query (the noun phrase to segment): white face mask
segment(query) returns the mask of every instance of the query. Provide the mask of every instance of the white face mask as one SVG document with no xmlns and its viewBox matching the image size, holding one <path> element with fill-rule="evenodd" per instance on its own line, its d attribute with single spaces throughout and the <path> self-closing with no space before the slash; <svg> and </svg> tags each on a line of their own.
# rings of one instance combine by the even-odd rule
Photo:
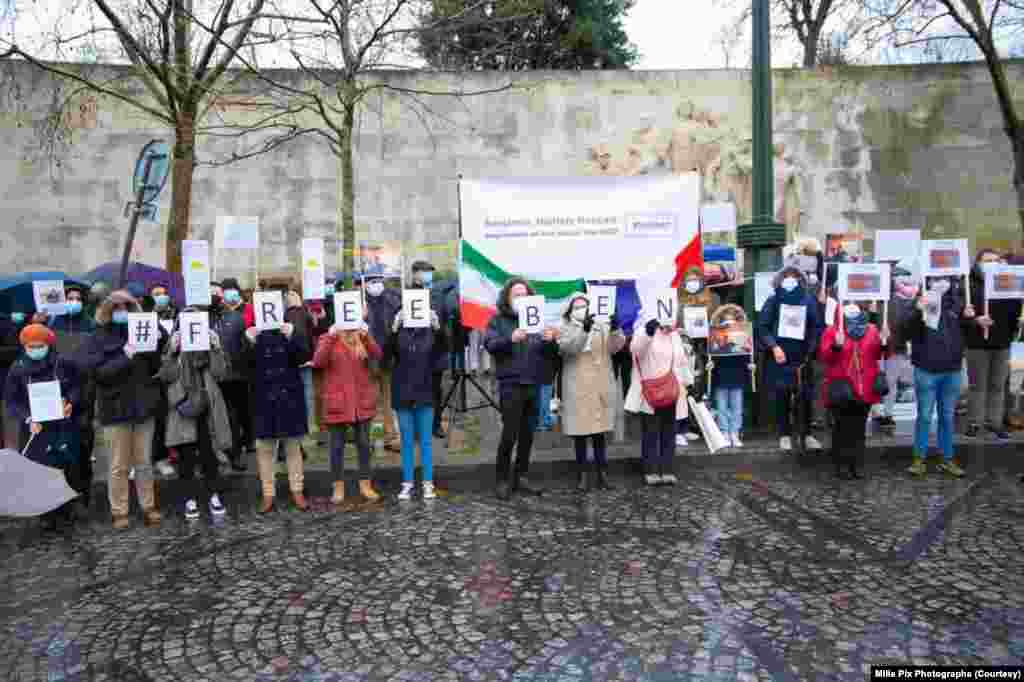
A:
<svg viewBox="0 0 1024 682">
<path fill-rule="evenodd" d="M 578 307 L 573 309 L 571 315 L 573 320 L 579 322 L 583 322 L 587 315 L 588 307 Z"/>
<path fill-rule="evenodd" d="M 381 295 L 384 289 L 384 286 L 383 282 L 372 282 L 367 284 L 366 290 L 368 295 L 375 297 Z"/>
<path fill-rule="evenodd" d="M 701 286 L 699 280 L 687 280 L 685 283 L 685 288 L 688 293 L 692 294 L 696 294 L 700 290 Z"/>
<path fill-rule="evenodd" d="M 982 272 L 987 273 L 995 271 L 995 269 L 999 267 L 1000 264 L 997 262 L 983 262 L 981 265 Z"/>
<path fill-rule="evenodd" d="M 792 277 L 787 277 L 782 280 L 781 285 L 785 291 L 790 292 L 796 289 L 798 284 L 797 279 Z"/>
<path fill-rule="evenodd" d="M 844 307 L 844 315 L 848 318 L 856 318 L 861 314 L 861 310 L 859 306 L 853 305 L 848 305 Z"/>
<path fill-rule="evenodd" d="M 950 288 L 950 284 L 948 280 L 943 279 L 933 282 L 929 289 L 940 297 L 944 295 L 948 292 Z"/>
</svg>

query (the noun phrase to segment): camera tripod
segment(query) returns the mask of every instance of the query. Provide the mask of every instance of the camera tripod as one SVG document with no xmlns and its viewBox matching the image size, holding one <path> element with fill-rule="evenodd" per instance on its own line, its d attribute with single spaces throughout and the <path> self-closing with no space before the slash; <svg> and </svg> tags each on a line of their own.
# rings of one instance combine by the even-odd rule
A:
<svg viewBox="0 0 1024 682">
<path fill-rule="evenodd" d="M 474 374 L 464 369 L 458 369 L 452 361 L 452 370 L 453 382 L 446 394 L 441 407 L 441 415 L 448 414 L 448 425 L 446 443 L 450 445 L 451 434 L 456 423 L 457 415 L 464 415 L 472 411 L 490 407 L 500 411 L 498 404 L 488 392 L 478 381 Z M 468 405 L 467 384 L 472 384 L 486 402 L 471 406 Z"/>
</svg>

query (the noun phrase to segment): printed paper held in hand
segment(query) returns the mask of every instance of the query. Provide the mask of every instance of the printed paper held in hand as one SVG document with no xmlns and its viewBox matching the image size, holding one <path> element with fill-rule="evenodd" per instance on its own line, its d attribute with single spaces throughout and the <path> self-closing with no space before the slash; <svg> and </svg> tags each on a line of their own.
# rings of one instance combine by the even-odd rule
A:
<svg viewBox="0 0 1024 682">
<path fill-rule="evenodd" d="M 941 298 L 931 292 L 925 293 L 925 302 L 924 319 L 927 327 L 936 331 L 938 330 L 941 322 Z"/>
<path fill-rule="evenodd" d="M 403 326 L 407 328 L 428 328 L 431 324 L 431 314 L 429 296 L 429 290 L 423 289 L 404 289 L 403 294 L 402 312 L 403 318 Z"/>
<path fill-rule="evenodd" d="M 806 337 L 807 307 L 802 305 L 796 305 L 780 304 L 779 309 L 779 318 L 778 337 L 799 340 L 804 340 Z"/>
<path fill-rule="evenodd" d="M 1024 266 L 999 266 L 993 271 L 985 273 L 985 286 L 986 300 L 1019 299 L 1024 299 Z"/>
<path fill-rule="evenodd" d="M 346 291 L 334 293 L 334 302 L 335 322 L 341 330 L 359 330 L 363 323 L 363 310 L 361 293 L 357 291 Z"/>
<path fill-rule="evenodd" d="M 320 300 L 324 298 L 325 280 L 324 243 L 323 238 L 304 238 L 301 245 L 302 259 L 303 292 L 305 300 Z"/>
<path fill-rule="evenodd" d="M 704 306 L 685 306 L 683 309 L 684 330 L 687 336 L 692 339 L 697 338 L 708 338 L 708 320 L 707 311 Z"/>
<path fill-rule="evenodd" d="M 64 419 L 64 411 L 63 400 L 59 381 L 28 383 L 28 394 L 32 421 L 40 423 Z"/>
<path fill-rule="evenodd" d="M 775 273 L 755 273 L 755 311 L 761 311 L 765 303 L 774 293 L 774 283 Z"/>
<path fill-rule="evenodd" d="M 826 326 L 834 326 L 838 306 L 838 302 L 833 298 L 829 297 L 826 302 Z"/>
<path fill-rule="evenodd" d="M 181 339 L 181 352 L 201 352 L 210 350 L 210 334 L 208 313 L 204 311 L 180 313 Z"/>
<path fill-rule="evenodd" d="M 543 332 L 545 323 L 544 315 L 545 307 L 545 296 L 526 296 L 516 299 L 515 304 L 517 309 L 519 322 L 518 328 L 525 331 L 530 334 Z"/>
<path fill-rule="evenodd" d="M 33 294 L 36 311 L 50 315 L 64 315 L 67 311 L 64 282 L 60 280 L 33 281 Z"/>
<path fill-rule="evenodd" d="M 187 240 L 182 242 L 182 255 L 183 275 L 185 286 L 185 298 L 187 306 L 202 306 L 211 304 L 210 284 L 210 259 L 208 242 L 201 240 Z"/>
<path fill-rule="evenodd" d="M 156 352 L 160 336 L 160 326 L 158 325 L 156 313 L 128 313 L 129 340 L 138 352 Z"/>
<path fill-rule="evenodd" d="M 596 321 L 606 323 L 609 321 L 611 315 L 615 313 L 616 299 L 616 287 L 612 286 L 592 286 L 587 288 L 590 301 L 589 313 L 593 315 Z"/>
<path fill-rule="evenodd" d="M 284 321 L 284 310 L 283 297 L 281 291 L 258 291 L 253 293 L 253 305 L 256 328 L 262 331 L 280 329 Z"/>
</svg>

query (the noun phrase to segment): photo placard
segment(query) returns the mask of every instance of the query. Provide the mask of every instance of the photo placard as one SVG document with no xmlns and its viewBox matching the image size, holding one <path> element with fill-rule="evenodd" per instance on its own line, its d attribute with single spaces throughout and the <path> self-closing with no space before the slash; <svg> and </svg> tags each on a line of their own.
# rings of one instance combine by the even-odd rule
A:
<svg viewBox="0 0 1024 682">
<path fill-rule="evenodd" d="M 708 354 L 713 356 L 753 355 L 753 335 L 752 322 L 738 322 L 728 327 L 719 327 L 711 331 L 708 343 Z"/>
<path fill-rule="evenodd" d="M 708 321 L 707 310 L 704 306 L 683 306 L 683 314 L 684 330 L 687 336 L 692 339 L 699 338 L 707 338 L 709 325 Z"/>
<path fill-rule="evenodd" d="M 64 315 L 67 311 L 64 283 L 62 280 L 42 280 L 33 282 L 33 295 L 36 311 L 50 315 Z"/>
<path fill-rule="evenodd" d="M 804 340 L 806 336 L 807 312 L 807 307 L 802 305 L 795 305 L 781 304 L 779 307 L 779 323 L 777 336 L 780 338 L 787 338 L 797 340 Z"/>
<path fill-rule="evenodd" d="M 31 418 L 33 422 L 41 423 L 51 421 L 56 421 L 64 419 L 64 413 L 63 400 L 59 381 L 47 381 L 43 382 L 32 382 L 27 385 Z"/>
<path fill-rule="evenodd" d="M 993 271 L 985 274 L 985 292 L 987 300 L 1024 299 L 1024 266 L 1001 266 Z"/>
<path fill-rule="evenodd" d="M 971 265 L 968 253 L 968 239 L 954 239 L 952 240 L 926 240 L 921 242 L 922 253 L 921 260 L 922 274 L 929 277 L 952 276 L 964 275 L 968 273 Z"/>
<path fill-rule="evenodd" d="M 866 264 L 843 263 L 838 265 L 838 277 L 837 284 L 839 301 L 889 301 L 891 288 L 891 265 L 882 263 Z"/>
</svg>

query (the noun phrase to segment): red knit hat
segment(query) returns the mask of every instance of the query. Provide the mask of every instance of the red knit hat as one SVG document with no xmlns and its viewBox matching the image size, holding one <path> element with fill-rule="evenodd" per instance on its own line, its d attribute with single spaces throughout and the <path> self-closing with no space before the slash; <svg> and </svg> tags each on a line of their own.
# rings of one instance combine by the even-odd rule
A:
<svg viewBox="0 0 1024 682">
<path fill-rule="evenodd" d="M 19 341 L 22 346 L 44 344 L 49 346 L 53 346 L 56 340 L 55 333 L 43 324 L 30 324 L 23 328 L 19 336 Z"/>
</svg>

